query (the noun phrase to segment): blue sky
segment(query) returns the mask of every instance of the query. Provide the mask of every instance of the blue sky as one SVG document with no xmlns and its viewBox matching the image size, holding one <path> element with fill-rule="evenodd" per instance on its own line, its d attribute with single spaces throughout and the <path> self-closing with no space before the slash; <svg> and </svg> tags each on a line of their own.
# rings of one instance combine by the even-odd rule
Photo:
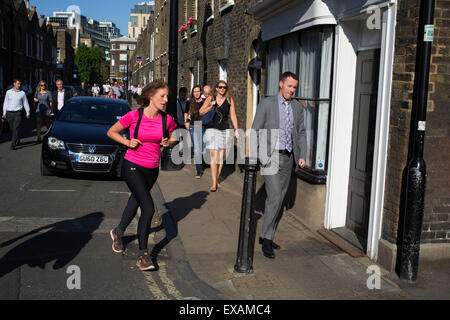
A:
<svg viewBox="0 0 450 320">
<path fill-rule="evenodd" d="M 133 8 L 135 4 L 142 2 L 142 0 L 120 0 L 122 1 L 114 0 L 110 1 L 102 0 L 57 0 L 59 1 L 51 0 L 30 0 L 30 6 L 37 6 L 36 10 L 38 15 L 52 16 L 54 11 L 65 11 L 69 6 L 74 5 L 80 7 L 82 15 L 100 21 L 105 20 L 114 22 L 119 29 L 122 35 L 127 35 L 128 31 L 128 23 L 131 9 Z"/>
</svg>

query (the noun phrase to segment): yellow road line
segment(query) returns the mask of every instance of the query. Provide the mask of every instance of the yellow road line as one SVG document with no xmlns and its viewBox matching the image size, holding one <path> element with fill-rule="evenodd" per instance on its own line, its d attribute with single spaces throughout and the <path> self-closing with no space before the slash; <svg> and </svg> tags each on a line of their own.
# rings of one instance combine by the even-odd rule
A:
<svg viewBox="0 0 450 320">
<path fill-rule="evenodd" d="M 167 271 L 164 263 L 162 268 L 160 264 L 160 268 L 158 271 L 160 277 L 162 281 L 164 286 L 169 294 L 178 300 L 182 300 L 184 299 L 180 292 L 178 291 L 173 282 L 167 275 Z"/>
</svg>

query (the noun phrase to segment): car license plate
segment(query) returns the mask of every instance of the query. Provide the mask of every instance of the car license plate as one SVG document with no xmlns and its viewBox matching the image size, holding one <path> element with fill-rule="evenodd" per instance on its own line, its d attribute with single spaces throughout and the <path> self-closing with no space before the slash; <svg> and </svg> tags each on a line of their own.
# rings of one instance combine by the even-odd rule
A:
<svg viewBox="0 0 450 320">
<path fill-rule="evenodd" d="M 77 154 L 75 157 L 75 162 L 80 163 L 85 163 L 104 164 L 108 164 L 109 162 L 109 157 L 107 156 L 91 155 L 87 155 Z"/>
</svg>

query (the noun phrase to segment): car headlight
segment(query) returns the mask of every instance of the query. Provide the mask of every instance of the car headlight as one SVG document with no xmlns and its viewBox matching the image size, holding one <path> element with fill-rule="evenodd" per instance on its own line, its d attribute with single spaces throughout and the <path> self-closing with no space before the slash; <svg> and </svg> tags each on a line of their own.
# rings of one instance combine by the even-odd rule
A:
<svg viewBox="0 0 450 320">
<path fill-rule="evenodd" d="M 65 150 L 65 146 L 63 141 L 53 137 L 49 137 L 48 140 L 48 145 L 50 149 L 55 150 Z"/>
</svg>

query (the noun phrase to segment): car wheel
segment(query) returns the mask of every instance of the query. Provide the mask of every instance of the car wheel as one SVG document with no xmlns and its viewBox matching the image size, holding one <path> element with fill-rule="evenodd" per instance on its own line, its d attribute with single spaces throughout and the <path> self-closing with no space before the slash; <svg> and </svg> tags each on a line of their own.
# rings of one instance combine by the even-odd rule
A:
<svg viewBox="0 0 450 320">
<path fill-rule="evenodd" d="M 48 167 L 48 166 L 45 165 L 43 160 L 41 156 L 40 167 L 41 176 L 52 176 L 53 174 Z"/>
</svg>

